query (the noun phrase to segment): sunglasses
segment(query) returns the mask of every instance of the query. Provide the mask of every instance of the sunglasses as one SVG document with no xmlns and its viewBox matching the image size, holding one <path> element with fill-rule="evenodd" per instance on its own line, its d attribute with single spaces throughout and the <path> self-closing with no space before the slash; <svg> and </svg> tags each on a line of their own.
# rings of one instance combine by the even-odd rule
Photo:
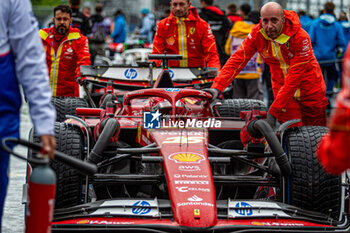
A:
<svg viewBox="0 0 350 233">
<path fill-rule="evenodd" d="M 63 21 L 66 22 L 70 20 L 70 18 L 66 17 L 55 17 L 55 20 L 59 21 Z"/>
</svg>

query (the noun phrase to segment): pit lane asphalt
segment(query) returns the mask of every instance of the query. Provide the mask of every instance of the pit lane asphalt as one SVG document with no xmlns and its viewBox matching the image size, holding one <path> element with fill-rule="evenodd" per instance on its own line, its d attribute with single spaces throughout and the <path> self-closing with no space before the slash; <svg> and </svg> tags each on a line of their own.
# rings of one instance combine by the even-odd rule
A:
<svg viewBox="0 0 350 233">
<path fill-rule="evenodd" d="M 10 179 L 5 202 L 4 215 L 2 219 L 2 233 L 24 233 L 24 205 L 22 205 L 22 187 L 25 182 L 26 166 L 26 162 L 11 156 L 10 161 L 10 173 L 9 175 Z M 32 123 L 29 116 L 28 110 L 28 106 L 24 100 L 21 109 L 20 137 L 24 139 L 28 139 L 29 131 L 32 127 Z M 27 155 L 27 149 L 23 147 L 16 147 L 15 151 L 22 155 Z"/>
</svg>

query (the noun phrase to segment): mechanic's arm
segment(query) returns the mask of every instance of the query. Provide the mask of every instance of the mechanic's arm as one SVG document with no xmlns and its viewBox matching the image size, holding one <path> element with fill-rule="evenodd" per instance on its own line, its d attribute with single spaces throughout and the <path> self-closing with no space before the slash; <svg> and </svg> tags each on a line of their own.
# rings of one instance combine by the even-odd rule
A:
<svg viewBox="0 0 350 233">
<path fill-rule="evenodd" d="M 202 50 L 204 53 L 205 58 L 207 65 L 207 67 L 217 67 L 219 72 L 221 70 L 221 66 L 218 53 L 214 35 L 213 34 L 209 24 L 206 24 L 201 27 L 201 31 L 205 32 L 202 35 L 201 42 Z"/>
<path fill-rule="evenodd" d="M 222 69 L 219 74 L 215 79 L 213 84 L 210 88 L 215 88 L 221 92 L 227 88 L 233 80 L 240 72 L 244 68 L 251 58 L 257 51 L 256 44 L 255 35 L 251 35 L 244 40 L 238 49 L 228 60 Z"/>
<path fill-rule="evenodd" d="M 163 27 L 165 27 L 164 23 L 160 22 L 159 24 L 158 22 L 157 30 L 154 37 L 153 42 L 153 47 L 152 54 L 164 54 L 165 50 L 166 52 L 165 41 L 165 37 L 164 37 L 166 34 L 164 30 L 163 31 Z M 161 61 L 159 60 L 154 61 L 156 62 L 157 66 L 159 66 L 161 65 Z"/>
<path fill-rule="evenodd" d="M 311 63 L 314 56 L 311 44 L 310 38 L 305 31 L 301 31 L 299 35 L 294 37 L 290 41 L 290 49 L 294 56 L 291 60 L 284 84 L 280 89 L 276 96 L 274 101 L 270 107 L 269 112 L 274 117 L 278 118 L 278 115 L 282 112 L 293 97 L 299 87 L 302 80 L 306 75 L 310 75 L 314 76 L 314 67 Z"/>
<path fill-rule="evenodd" d="M 91 64 L 90 57 L 88 42 L 88 40 L 85 36 L 81 35 L 83 36 L 79 39 L 78 40 L 77 44 L 78 48 L 77 53 L 77 64 L 75 74 L 75 78 L 80 77 L 80 66 L 85 65 L 89 65 Z"/>
<path fill-rule="evenodd" d="M 16 63 L 16 75 L 19 82 L 22 86 L 23 90 L 28 102 L 30 115 L 34 125 L 35 131 L 38 136 L 47 135 L 51 138 L 47 148 L 49 151 L 53 151 L 55 144 L 53 143 L 54 137 L 54 126 L 56 115 L 55 110 L 50 101 L 52 94 L 50 90 L 48 72 L 45 59 L 45 54 L 41 40 L 38 34 L 37 22 L 31 10 L 30 0 L 13 0 L 8 8 L 10 17 L 8 20 L 8 33 L 9 37 L 11 48 L 14 54 Z"/>
</svg>

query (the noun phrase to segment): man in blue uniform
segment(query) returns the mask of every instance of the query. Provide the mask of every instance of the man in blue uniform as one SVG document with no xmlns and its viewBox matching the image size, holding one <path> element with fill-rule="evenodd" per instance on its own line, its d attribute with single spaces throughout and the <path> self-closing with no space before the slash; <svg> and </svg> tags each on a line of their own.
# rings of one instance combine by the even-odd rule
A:
<svg viewBox="0 0 350 233">
<path fill-rule="evenodd" d="M 52 159 L 56 143 L 54 133 L 55 111 L 50 102 L 51 94 L 49 86 L 49 79 L 46 66 L 44 49 L 38 34 L 37 22 L 34 18 L 29 0 L 0 0 L 0 77 L 1 81 L 0 90 L 0 141 L 5 137 L 19 137 L 20 106 L 22 101 L 19 85 L 21 85 L 28 102 L 31 117 L 35 130 L 36 134 L 40 136 L 43 144 L 43 148 L 49 155 Z M 8 182 L 8 175 L 9 155 L 0 145 L 0 233 L 1 231 L 1 221 Z"/>
</svg>

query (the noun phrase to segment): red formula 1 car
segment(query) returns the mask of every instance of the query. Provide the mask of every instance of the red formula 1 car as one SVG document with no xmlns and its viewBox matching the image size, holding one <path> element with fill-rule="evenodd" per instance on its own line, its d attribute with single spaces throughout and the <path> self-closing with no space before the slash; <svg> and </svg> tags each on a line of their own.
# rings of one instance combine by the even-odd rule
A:
<svg viewBox="0 0 350 233">
<path fill-rule="evenodd" d="M 50 163 L 57 176 L 56 203 L 52 228 L 53 232 L 250 232 L 256 231 L 283 232 L 321 232 L 349 232 L 349 177 L 347 173 L 340 177 L 332 176 L 324 172 L 315 155 L 317 144 L 327 128 L 314 126 L 287 128 L 294 122 L 288 122 L 273 130 L 265 121 L 266 114 L 260 101 L 248 100 L 226 100 L 210 104 L 211 95 L 200 90 L 176 88 L 168 70 L 164 68 L 152 88 L 132 91 L 124 94 L 122 100 L 116 96 L 112 82 L 108 86 L 98 108 L 76 108 L 76 116 L 68 116 L 66 122 L 56 122 L 57 149 L 71 156 L 97 164 L 99 171 L 93 176 L 82 176 L 73 169 L 57 162 Z"/>
<path fill-rule="evenodd" d="M 108 81 L 113 86 L 113 90 L 119 101 L 122 101 L 122 96 L 129 91 L 149 88 L 153 87 L 158 76 L 163 76 L 165 66 L 167 71 L 165 75 L 169 75 L 173 86 L 181 88 L 192 88 L 199 89 L 210 86 L 212 82 L 218 73 L 217 68 L 211 68 L 207 67 L 201 68 L 167 68 L 167 63 L 168 59 L 182 59 L 182 55 L 171 55 L 149 55 L 155 59 L 162 59 L 163 61 L 164 67 L 154 67 L 152 62 L 137 62 L 138 66 L 81 66 L 81 73 L 82 76 L 78 81 L 87 98 L 57 97 L 52 98 L 52 102 L 56 109 L 57 113 L 57 121 L 64 121 L 67 114 L 71 115 L 75 115 L 75 109 L 80 107 L 93 107 L 95 108 L 101 104 L 101 97 L 110 91 L 106 89 Z M 163 84 L 161 82 L 160 86 L 167 86 L 167 83 Z"/>
</svg>

